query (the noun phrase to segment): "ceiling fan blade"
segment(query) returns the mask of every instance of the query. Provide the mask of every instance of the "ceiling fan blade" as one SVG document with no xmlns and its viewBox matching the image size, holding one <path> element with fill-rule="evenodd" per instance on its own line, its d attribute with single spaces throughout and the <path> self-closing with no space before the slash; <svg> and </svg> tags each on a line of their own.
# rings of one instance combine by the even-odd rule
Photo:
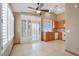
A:
<svg viewBox="0 0 79 59">
<path fill-rule="evenodd" d="M 27 7 L 31 9 L 36 10 L 35 8 L 29 7 Z"/>
<path fill-rule="evenodd" d="M 36 10 L 40 10 L 43 6 L 43 3 L 37 3 L 37 7 Z"/>
<path fill-rule="evenodd" d="M 48 10 L 42 10 L 40 11 L 49 12 L 49 10 Z"/>
</svg>

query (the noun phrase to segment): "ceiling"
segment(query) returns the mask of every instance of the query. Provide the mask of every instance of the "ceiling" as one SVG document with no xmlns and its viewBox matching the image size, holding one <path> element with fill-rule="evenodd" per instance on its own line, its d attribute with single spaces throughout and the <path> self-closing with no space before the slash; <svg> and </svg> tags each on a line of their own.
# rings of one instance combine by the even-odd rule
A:
<svg viewBox="0 0 79 59">
<path fill-rule="evenodd" d="M 32 12 L 36 11 L 28 8 L 29 6 L 35 8 L 37 7 L 37 4 L 35 3 L 12 3 L 11 5 L 13 12 Z M 64 12 L 65 4 L 63 3 L 44 3 L 43 7 L 40 9 L 47 9 L 48 10 L 54 8 L 56 6 L 58 6 L 57 12 L 55 13 L 59 13 L 57 14 Z"/>
</svg>

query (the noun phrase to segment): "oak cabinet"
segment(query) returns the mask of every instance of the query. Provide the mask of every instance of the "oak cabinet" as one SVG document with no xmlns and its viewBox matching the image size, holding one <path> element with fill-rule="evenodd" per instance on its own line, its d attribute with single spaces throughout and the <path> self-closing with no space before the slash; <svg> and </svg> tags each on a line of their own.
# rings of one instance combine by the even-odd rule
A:
<svg viewBox="0 0 79 59">
<path fill-rule="evenodd" d="M 43 41 L 49 41 L 54 40 L 54 36 L 55 38 L 54 33 L 55 32 L 44 32 L 43 35 Z"/>
<path fill-rule="evenodd" d="M 62 32 L 58 32 L 58 40 L 62 40 Z"/>
</svg>

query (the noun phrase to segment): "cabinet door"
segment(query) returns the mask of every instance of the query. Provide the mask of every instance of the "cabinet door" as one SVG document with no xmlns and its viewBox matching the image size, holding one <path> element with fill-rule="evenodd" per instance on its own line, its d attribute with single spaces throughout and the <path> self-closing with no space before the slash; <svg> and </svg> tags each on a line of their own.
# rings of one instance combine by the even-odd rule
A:
<svg viewBox="0 0 79 59">
<path fill-rule="evenodd" d="M 49 41 L 50 39 L 50 33 L 48 32 L 46 32 L 46 41 Z"/>
<path fill-rule="evenodd" d="M 46 41 L 50 41 L 55 39 L 54 35 L 55 37 L 54 32 L 44 32 L 43 36 L 43 40 Z"/>
<path fill-rule="evenodd" d="M 46 35 L 47 39 L 46 37 L 47 41 L 55 40 L 54 39 L 54 33 L 52 32 L 47 32 L 47 37 Z"/>
<path fill-rule="evenodd" d="M 43 37 L 43 41 L 46 41 L 46 32 L 43 32 L 43 36 L 41 37 Z"/>
<path fill-rule="evenodd" d="M 54 40 L 55 39 L 54 32 L 50 32 L 50 40 Z"/>
<path fill-rule="evenodd" d="M 58 32 L 58 40 L 62 40 L 62 32 Z"/>
</svg>

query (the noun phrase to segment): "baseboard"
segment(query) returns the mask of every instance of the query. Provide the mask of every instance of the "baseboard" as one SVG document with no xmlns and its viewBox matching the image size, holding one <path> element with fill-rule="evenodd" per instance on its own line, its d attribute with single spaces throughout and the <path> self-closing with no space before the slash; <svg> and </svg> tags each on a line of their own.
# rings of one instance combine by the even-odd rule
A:
<svg viewBox="0 0 79 59">
<path fill-rule="evenodd" d="M 63 40 L 61 41 L 65 41 L 67 40 Z"/>
<path fill-rule="evenodd" d="M 66 52 L 70 53 L 75 56 L 79 56 L 79 54 L 78 54 L 67 49 L 65 49 Z"/>
</svg>

